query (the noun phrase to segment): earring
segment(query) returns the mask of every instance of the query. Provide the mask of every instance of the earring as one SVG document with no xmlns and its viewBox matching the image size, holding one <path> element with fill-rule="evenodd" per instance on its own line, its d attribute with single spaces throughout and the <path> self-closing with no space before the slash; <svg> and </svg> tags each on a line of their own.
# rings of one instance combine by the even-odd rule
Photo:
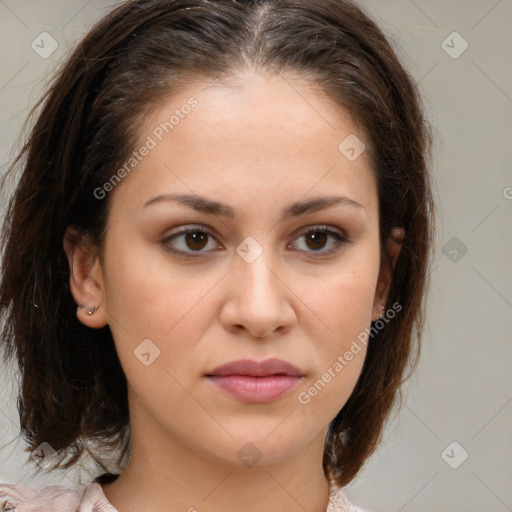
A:
<svg viewBox="0 0 512 512">
<path fill-rule="evenodd" d="M 379 311 L 383 312 L 381 313 L 379 318 L 382 318 L 384 315 L 383 311 L 385 310 L 385 306 L 384 305 L 380 305 L 378 309 L 379 309 Z"/>
<path fill-rule="evenodd" d="M 90 308 L 91 309 L 87 310 L 87 314 L 89 315 L 93 315 L 99 308 L 99 306 L 94 306 L 96 307 Z"/>
<path fill-rule="evenodd" d="M 96 307 L 92 307 L 87 310 L 87 314 L 89 315 L 93 315 L 99 308 L 99 306 L 94 306 Z M 80 309 L 86 308 L 84 307 L 86 306 L 83 305 L 79 306 L 79 308 Z"/>
</svg>

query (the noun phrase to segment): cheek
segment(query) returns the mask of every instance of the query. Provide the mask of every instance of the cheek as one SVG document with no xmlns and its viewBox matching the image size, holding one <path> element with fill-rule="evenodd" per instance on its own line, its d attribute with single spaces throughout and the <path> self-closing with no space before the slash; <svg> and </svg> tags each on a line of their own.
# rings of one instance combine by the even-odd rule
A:
<svg viewBox="0 0 512 512">
<path fill-rule="evenodd" d="M 312 365 L 314 371 L 301 388 L 297 396 L 299 403 L 304 407 L 302 413 L 306 417 L 317 414 L 321 415 L 326 422 L 330 421 L 346 403 L 356 384 L 363 367 L 374 302 L 374 297 L 378 274 L 378 252 L 369 247 L 362 249 L 345 260 L 343 268 L 329 271 L 321 285 L 306 293 L 306 289 L 303 290 L 307 305 L 315 314 L 317 321 L 310 323 L 309 338 L 316 341 Z"/>
<path fill-rule="evenodd" d="M 188 365 L 191 372 L 194 359 L 191 354 L 195 346 L 201 339 L 211 320 L 212 311 L 204 308 L 207 304 L 207 295 L 219 281 L 219 276 L 206 272 L 198 277 L 192 266 L 181 268 L 170 264 L 165 252 L 145 244 L 122 244 L 112 236 L 109 254 L 121 254 L 120 258 L 109 258 L 105 263 L 105 297 L 110 317 L 109 323 L 119 356 L 125 370 L 139 369 L 140 361 L 134 357 L 138 352 L 142 342 L 149 339 L 156 348 L 146 342 L 150 352 L 158 353 L 158 363 L 173 372 Z"/>
<path fill-rule="evenodd" d="M 119 322 L 123 321 L 127 330 L 141 336 L 161 338 L 187 315 L 207 292 L 218 280 L 209 273 L 203 273 L 199 278 L 192 265 L 181 267 L 174 263 L 161 247 L 156 244 L 135 242 L 126 244 L 112 236 L 110 248 L 111 254 L 121 254 L 117 259 L 112 257 L 106 263 L 106 299 L 111 315 L 119 315 Z"/>
<path fill-rule="evenodd" d="M 327 341 L 324 345 L 326 353 L 336 349 L 341 349 L 363 330 L 370 325 L 379 270 L 378 265 L 378 249 L 366 245 L 351 254 L 335 267 L 326 269 L 325 276 L 320 282 L 312 284 L 309 279 L 302 279 L 303 286 L 300 292 L 306 303 L 317 316 L 323 337 Z"/>
</svg>

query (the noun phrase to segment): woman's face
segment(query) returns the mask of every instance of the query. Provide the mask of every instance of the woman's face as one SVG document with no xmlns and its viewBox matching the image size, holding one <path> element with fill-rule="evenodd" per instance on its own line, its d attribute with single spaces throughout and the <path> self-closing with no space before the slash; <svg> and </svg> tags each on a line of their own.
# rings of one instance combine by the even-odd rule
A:
<svg viewBox="0 0 512 512">
<path fill-rule="evenodd" d="M 128 174 L 112 191 L 103 263 L 97 261 L 83 287 L 91 293 L 82 303 L 102 306 L 92 317 L 80 312 L 80 320 L 93 328 L 109 324 L 128 383 L 132 432 L 163 452 L 185 448 L 223 462 L 248 465 L 250 457 L 261 464 L 277 462 L 312 447 L 321 456 L 328 424 L 346 403 L 360 374 L 367 349 L 361 335 L 382 312 L 377 306 L 386 303 L 379 284 L 380 265 L 378 195 L 367 152 L 363 151 L 364 136 L 345 111 L 311 88 L 294 80 L 247 73 L 229 84 L 214 83 L 191 86 L 166 101 L 139 129 L 140 141 L 135 159 L 127 163 Z M 236 360 L 265 361 L 276 358 L 295 366 L 295 373 L 282 364 L 265 368 L 236 366 L 224 372 L 215 369 Z"/>
</svg>

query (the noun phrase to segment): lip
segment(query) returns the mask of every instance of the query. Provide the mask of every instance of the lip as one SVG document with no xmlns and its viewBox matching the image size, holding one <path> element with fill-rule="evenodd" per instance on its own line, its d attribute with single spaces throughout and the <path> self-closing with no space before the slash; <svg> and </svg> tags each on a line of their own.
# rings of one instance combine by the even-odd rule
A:
<svg viewBox="0 0 512 512">
<path fill-rule="evenodd" d="M 206 375 L 207 378 L 224 392 L 241 401 L 252 403 L 267 403 L 278 399 L 289 393 L 306 376 L 300 369 L 284 360 L 272 358 L 260 362 L 247 359 L 234 361 L 221 365 Z"/>
</svg>

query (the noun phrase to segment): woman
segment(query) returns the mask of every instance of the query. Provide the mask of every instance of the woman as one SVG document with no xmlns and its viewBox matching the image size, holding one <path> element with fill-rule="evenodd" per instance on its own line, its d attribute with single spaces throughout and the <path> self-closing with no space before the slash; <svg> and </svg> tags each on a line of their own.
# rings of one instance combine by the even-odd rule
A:
<svg viewBox="0 0 512 512">
<path fill-rule="evenodd" d="M 0 294 L 5 325 L 2 338 L 6 361 L 16 357 L 22 376 L 20 425 L 34 458 L 49 469 L 70 468 L 88 453 L 104 473 L 80 489 L 3 484 L 0 488 L 4 506 L 41 510 L 153 511 L 356 510 L 342 492 L 378 445 L 382 429 L 402 383 L 416 363 L 423 324 L 429 258 L 433 237 L 433 209 L 429 170 L 431 136 L 414 83 L 378 27 L 353 2 L 334 0 L 132 0 L 121 5 L 93 28 L 67 60 L 45 97 L 29 140 L 12 168 L 24 167 L 4 224 L 3 271 Z"/>
</svg>

